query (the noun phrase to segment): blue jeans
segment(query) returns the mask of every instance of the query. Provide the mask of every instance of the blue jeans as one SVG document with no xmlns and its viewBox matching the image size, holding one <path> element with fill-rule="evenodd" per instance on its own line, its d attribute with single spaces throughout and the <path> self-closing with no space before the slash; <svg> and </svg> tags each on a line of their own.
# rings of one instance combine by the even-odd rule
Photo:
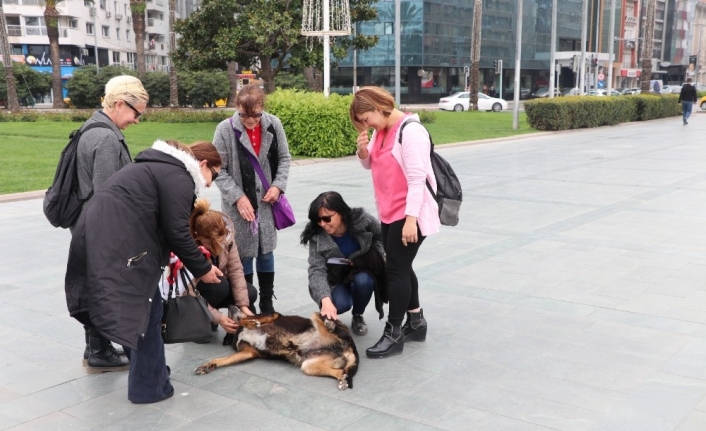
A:
<svg viewBox="0 0 706 431">
<path fill-rule="evenodd" d="M 257 272 L 270 273 L 275 273 L 274 260 L 274 256 L 273 252 L 270 252 L 263 254 L 259 250 L 257 258 L 256 265 Z M 256 258 L 248 257 L 244 257 L 246 258 L 241 258 L 244 274 L 253 274 L 253 259 Z"/>
<path fill-rule="evenodd" d="M 369 303 L 375 287 L 375 280 L 373 276 L 366 272 L 359 272 L 355 274 L 352 282 L 340 284 L 334 287 L 331 294 L 331 299 L 337 310 L 338 315 L 344 313 L 351 309 L 353 314 L 363 314 L 368 303 Z"/>
<path fill-rule="evenodd" d="M 685 125 L 692 112 L 693 102 L 689 101 L 682 101 L 683 120 Z"/>
</svg>

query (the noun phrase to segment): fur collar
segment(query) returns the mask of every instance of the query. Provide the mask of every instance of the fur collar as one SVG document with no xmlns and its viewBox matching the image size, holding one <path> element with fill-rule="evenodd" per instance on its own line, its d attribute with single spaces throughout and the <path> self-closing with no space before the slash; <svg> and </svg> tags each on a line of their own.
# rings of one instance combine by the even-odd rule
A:
<svg viewBox="0 0 706 431">
<path fill-rule="evenodd" d="M 183 163 L 186 169 L 192 177 L 195 185 L 194 192 L 197 196 L 200 195 L 201 191 L 206 187 L 206 181 L 202 174 L 198 161 L 192 156 L 172 146 L 161 140 L 156 140 L 153 145 L 152 148 L 171 156 Z"/>
</svg>

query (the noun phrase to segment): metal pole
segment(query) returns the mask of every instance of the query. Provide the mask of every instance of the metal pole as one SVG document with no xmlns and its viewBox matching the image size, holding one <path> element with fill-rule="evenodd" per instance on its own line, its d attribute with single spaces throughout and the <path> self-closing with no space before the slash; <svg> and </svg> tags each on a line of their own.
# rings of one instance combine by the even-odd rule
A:
<svg viewBox="0 0 706 431">
<path fill-rule="evenodd" d="M 587 31 L 588 7 L 588 0 L 583 0 L 582 24 L 581 37 L 581 51 L 580 60 L 579 68 L 580 66 L 579 75 L 579 95 L 585 95 L 586 93 L 585 89 L 586 85 L 586 53 Z"/>
<path fill-rule="evenodd" d="M 394 34 L 395 44 L 395 100 L 397 105 L 399 106 L 401 102 L 400 93 L 401 69 L 401 18 L 401 0 L 395 0 Z"/>
<path fill-rule="evenodd" d="M 516 130 L 519 128 L 519 109 L 520 91 L 521 93 L 520 84 L 521 60 L 522 27 L 523 7 L 523 0 L 518 0 L 517 5 L 517 17 L 516 40 L 515 68 L 514 85 L 514 94 L 513 101 L 514 99 L 513 112 L 513 129 Z"/>
<path fill-rule="evenodd" d="M 614 54 L 615 36 L 615 0 L 611 0 L 610 22 L 609 55 L 607 80 L 607 95 L 612 97 L 613 79 L 613 66 L 614 62 L 613 58 Z"/>
<path fill-rule="evenodd" d="M 330 0 L 323 0 L 323 29 L 324 33 L 323 40 L 323 58 L 324 68 L 323 91 L 325 97 L 328 97 L 330 93 L 330 37 L 328 33 L 330 30 L 330 18 L 329 14 L 330 4 Z"/>
<path fill-rule="evenodd" d="M 554 93 L 556 85 L 556 62 L 555 58 L 556 52 L 557 21 L 557 0 L 553 0 L 552 11 L 551 39 L 550 60 L 550 80 L 549 97 L 552 98 L 556 95 Z"/>
<path fill-rule="evenodd" d="M 355 93 L 357 89 L 357 50 L 355 46 L 353 48 L 353 93 Z M 357 33 L 357 26 L 355 23 L 353 26 L 353 32 L 354 40 Z"/>
</svg>

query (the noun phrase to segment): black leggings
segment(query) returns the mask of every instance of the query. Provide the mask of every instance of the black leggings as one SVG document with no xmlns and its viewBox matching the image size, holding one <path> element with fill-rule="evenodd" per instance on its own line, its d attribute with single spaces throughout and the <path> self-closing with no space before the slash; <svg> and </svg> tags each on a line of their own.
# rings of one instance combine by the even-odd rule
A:
<svg viewBox="0 0 706 431">
<path fill-rule="evenodd" d="M 219 277 L 220 281 L 219 283 L 206 283 L 202 281 L 199 282 L 196 287 L 204 299 L 214 308 L 218 309 L 227 308 L 231 305 L 235 305 L 235 300 L 232 294 L 229 281 L 223 277 Z M 257 298 L 257 291 L 253 285 L 248 283 L 249 306 L 252 306 L 255 302 Z"/>
<path fill-rule="evenodd" d="M 382 239 L 386 255 L 386 273 L 388 281 L 389 305 L 388 321 L 394 325 L 401 325 L 407 310 L 419 308 L 418 280 L 412 268 L 412 264 L 424 238 L 417 227 L 418 242 L 414 243 L 408 243 L 405 247 L 402 243 L 402 229 L 406 220 L 402 219 L 389 224 L 381 223 Z"/>
</svg>

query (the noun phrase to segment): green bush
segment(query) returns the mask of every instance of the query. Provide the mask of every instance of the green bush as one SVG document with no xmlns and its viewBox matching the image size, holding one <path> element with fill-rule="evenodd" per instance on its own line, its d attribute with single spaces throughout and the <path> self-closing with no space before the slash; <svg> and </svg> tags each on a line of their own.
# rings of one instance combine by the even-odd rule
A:
<svg viewBox="0 0 706 431">
<path fill-rule="evenodd" d="M 418 111 L 417 113 L 420 119 L 420 120 L 423 124 L 427 124 L 434 123 L 436 120 L 436 113 L 422 109 L 422 110 Z"/>
<path fill-rule="evenodd" d="M 154 109 L 150 108 L 140 119 L 141 122 L 184 123 L 217 123 L 233 115 L 233 110 L 202 111 L 186 110 L 173 110 L 166 108 L 158 108 Z M 53 122 L 84 122 L 96 111 L 92 110 L 81 110 L 76 109 L 64 112 L 42 112 L 33 110 L 29 111 L 22 111 L 16 114 L 8 113 L 0 113 L 0 122 L 21 122 L 25 121 L 32 122 L 38 121 Z"/>
<path fill-rule="evenodd" d="M 142 81 L 143 85 L 149 96 L 149 106 L 169 106 L 170 92 L 169 74 L 164 72 L 151 72 L 146 74 L 145 78 Z"/>
<path fill-rule="evenodd" d="M 645 95 L 610 97 L 580 96 L 565 97 L 550 99 L 537 99 L 525 102 L 524 106 L 530 126 L 538 130 L 561 130 L 596 127 L 634 121 L 642 121 L 680 115 L 681 107 L 677 102 L 677 95 Z"/>
<path fill-rule="evenodd" d="M 71 104 L 77 108 L 98 108 L 101 104 L 101 98 L 104 94 L 105 84 L 112 78 L 116 76 L 125 74 L 135 76 L 137 75 L 136 71 L 120 66 L 110 66 L 104 67 L 97 73 L 94 66 L 84 66 L 74 71 L 72 77 L 66 82 L 66 87 L 68 91 L 68 96 L 71 100 Z"/>
<path fill-rule="evenodd" d="M 336 94 L 332 94 L 326 99 L 322 93 L 307 92 L 292 90 L 279 90 L 267 96 L 266 107 L 267 111 L 280 118 L 285 129 L 291 154 L 299 156 L 331 158 L 354 154 L 356 149 L 356 138 L 358 134 L 349 118 L 349 107 L 352 100 L 352 95 L 343 96 Z"/>
<path fill-rule="evenodd" d="M 34 100 L 50 93 L 52 78 L 50 73 L 42 73 L 38 72 L 31 67 L 25 64 L 17 62 L 12 62 L 13 74 L 15 78 L 15 87 L 18 99 L 22 106 L 30 106 Z M 0 77 L 0 100 L 7 100 L 7 88 L 5 74 L 1 72 Z"/>
</svg>

